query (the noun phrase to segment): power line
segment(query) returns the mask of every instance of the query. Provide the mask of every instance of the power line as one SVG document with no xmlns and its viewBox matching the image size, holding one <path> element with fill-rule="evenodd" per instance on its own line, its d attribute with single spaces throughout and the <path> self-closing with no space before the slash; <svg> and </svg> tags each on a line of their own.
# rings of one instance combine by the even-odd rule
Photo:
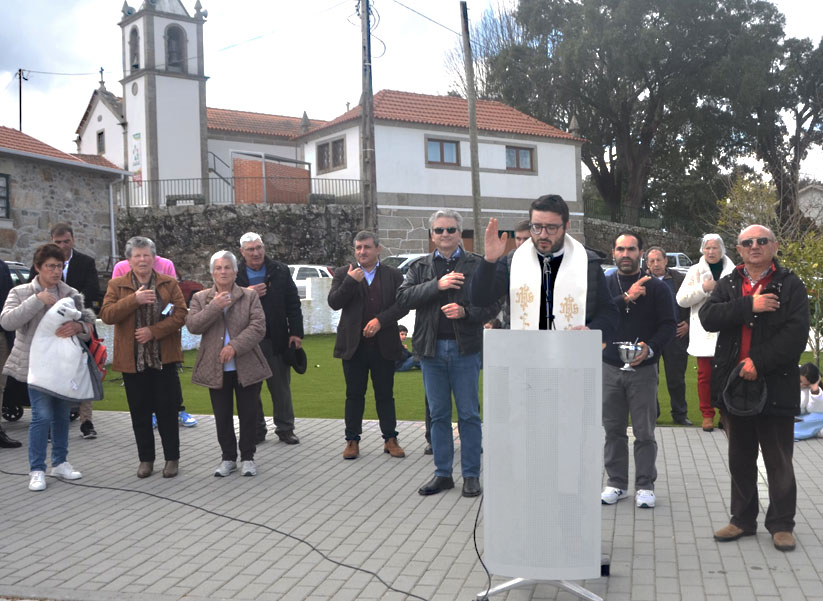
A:
<svg viewBox="0 0 823 601">
<path fill-rule="evenodd" d="M 462 34 L 426 15 L 404 4 L 398 0 L 392 0 L 397 4 L 401 6 L 423 18 L 439 26 L 460 37 Z"/>
</svg>

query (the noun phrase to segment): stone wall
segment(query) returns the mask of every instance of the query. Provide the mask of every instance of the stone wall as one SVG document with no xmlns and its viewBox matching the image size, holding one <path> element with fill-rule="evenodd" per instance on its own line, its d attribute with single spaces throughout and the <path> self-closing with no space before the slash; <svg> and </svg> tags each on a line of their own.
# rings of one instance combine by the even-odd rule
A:
<svg viewBox="0 0 823 601">
<path fill-rule="evenodd" d="M 215 251 L 223 249 L 233 251 L 240 259 L 239 238 L 248 231 L 257 232 L 262 238 L 269 256 L 285 263 L 321 264 L 335 266 L 351 261 L 353 236 L 359 231 L 363 208 L 344 205 L 253 205 L 197 206 L 119 210 L 117 222 L 118 251 L 122 255 L 127 240 L 134 235 L 148 236 L 156 242 L 158 254 L 173 260 L 179 274 L 187 279 L 197 280 L 206 285 L 212 284 L 207 262 Z"/>
<path fill-rule="evenodd" d="M 585 243 L 588 247 L 605 253 L 607 257 L 611 257 L 614 239 L 617 234 L 623 230 L 636 231 L 643 239 L 643 247 L 660 246 L 668 252 L 681 252 L 690 257 L 693 261 L 697 261 L 701 256 L 699 251 L 701 238 L 697 237 L 668 232 L 662 230 L 628 226 L 624 224 L 610 222 L 602 220 L 585 218 L 584 223 Z"/>
<path fill-rule="evenodd" d="M 0 219 L 0 259 L 19 261 L 30 266 L 35 248 L 50 241 L 49 232 L 54 223 L 67 222 L 73 226 L 77 250 L 96 258 L 98 269 L 104 269 L 108 266 L 111 244 L 111 234 L 109 210 L 109 184 L 113 176 L 85 168 L 78 168 L 20 157 L 2 155 L 0 159 L 0 173 L 10 175 L 10 219 Z"/>
</svg>

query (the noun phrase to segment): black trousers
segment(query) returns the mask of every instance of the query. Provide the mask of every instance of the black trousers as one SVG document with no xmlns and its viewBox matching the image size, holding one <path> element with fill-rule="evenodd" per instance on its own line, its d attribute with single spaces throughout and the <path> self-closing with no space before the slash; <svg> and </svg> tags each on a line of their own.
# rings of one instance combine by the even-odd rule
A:
<svg viewBox="0 0 823 601">
<path fill-rule="evenodd" d="M 210 398 L 213 410 L 218 441 L 220 445 L 222 454 L 222 461 L 236 461 L 238 456 L 238 442 L 235 432 L 233 419 L 234 399 L 236 395 L 237 411 L 239 422 L 239 448 L 241 461 L 253 460 L 256 449 L 255 430 L 258 408 L 258 400 L 262 381 L 245 387 L 239 384 L 236 370 L 223 373 L 223 387 L 219 389 L 209 389 Z"/>
<path fill-rule="evenodd" d="M 345 440 L 360 440 L 368 379 L 370 373 L 380 427 L 384 440 L 397 436 L 395 407 L 393 394 L 394 372 L 394 361 L 382 357 L 376 344 L 361 344 L 351 359 L 341 361 L 346 382 L 345 425 Z"/>
<path fill-rule="evenodd" d="M 731 523 L 747 531 L 756 531 L 759 506 L 757 479 L 757 467 L 758 449 L 762 452 L 767 474 L 769 495 L 769 504 L 765 519 L 765 527 L 771 533 L 782 531 L 794 531 L 797 490 L 792 460 L 794 443 L 794 418 L 763 415 L 748 417 L 735 416 L 722 409 L 722 418 L 729 440 L 729 466 L 731 478 Z"/>
<path fill-rule="evenodd" d="M 685 372 L 687 368 L 688 360 L 687 346 L 688 342 L 688 337 L 676 338 L 668 343 L 662 351 L 662 355 L 671 407 L 671 414 L 674 419 L 687 418 L 688 410 L 686 398 Z"/>
<path fill-rule="evenodd" d="M 142 372 L 134 373 L 122 373 L 140 462 L 155 462 L 155 443 L 152 425 L 152 413 L 157 416 L 157 428 L 161 439 L 165 460 L 179 460 L 178 401 L 174 386 L 180 386 L 175 363 L 162 365 L 162 370 L 148 368 Z"/>
</svg>

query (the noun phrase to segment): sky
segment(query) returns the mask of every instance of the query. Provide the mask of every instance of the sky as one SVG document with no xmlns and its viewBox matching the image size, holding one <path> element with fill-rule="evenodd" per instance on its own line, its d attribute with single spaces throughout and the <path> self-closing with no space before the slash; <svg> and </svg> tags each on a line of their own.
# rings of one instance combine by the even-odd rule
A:
<svg viewBox="0 0 823 601">
<path fill-rule="evenodd" d="M 207 106 L 299 117 L 305 112 L 313 119 L 333 119 L 358 103 L 361 89 L 360 20 L 356 12 L 357 0 L 199 0 L 208 13 L 204 33 Z M 75 132 L 93 91 L 97 88 L 102 66 L 107 89 L 122 96 L 122 42 L 120 26 L 122 0 L 0 0 L 0 125 L 17 128 L 19 111 L 17 69 L 24 68 L 22 131 L 66 152 L 76 152 Z M 443 95 L 451 89 L 454 77 L 445 65 L 447 53 L 460 45 L 460 8 L 458 0 L 370 0 L 376 15 L 373 25 L 373 90 L 389 89 Z M 777 0 L 773 3 L 786 15 L 786 35 L 819 40 L 823 34 L 823 2 L 804 0 Z M 478 23 L 485 9 L 514 0 L 467 0 L 470 24 Z M 802 164 L 801 173 L 823 180 L 823 151 L 817 150 Z M 193 16 L 195 0 L 183 0 L 183 5 Z M 137 9 L 143 0 L 126 0 Z"/>
</svg>

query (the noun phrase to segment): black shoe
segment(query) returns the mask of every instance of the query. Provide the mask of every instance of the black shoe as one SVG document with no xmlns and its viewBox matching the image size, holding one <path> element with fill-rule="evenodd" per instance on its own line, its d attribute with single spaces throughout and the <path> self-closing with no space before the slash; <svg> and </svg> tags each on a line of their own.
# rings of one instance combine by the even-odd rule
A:
<svg viewBox="0 0 823 601">
<path fill-rule="evenodd" d="M 680 418 L 675 418 L 673 419 L 674 423 L 679 425 L 686 426 L 692 426 L 694 425 L 692 421 L 687 417 L 684 417 Z"/>
<path fill-rule="evenodd" d="M 480 485 L 479 478 L 475 477 L 464 477 L 462 492 L 462 497 L 474 497 L 478 496 L 482 493 L 482 489 Z"/>
<path fill-rule="evenodd" d="M 10 438 L 2 428 L 0 428 L 0 448 L 18 448 L 22 446 L 22 443 L 16 440 Z"/>
<path fill-rule="evenodd" d="M 80 429 L 81 433 L 81 437 L 85 439 L 93 439 L 97 437 L 97 433 L 91 421 L 87 420 L 81 424 Z"/>
<path fill-rule="evenodd" d="M 431 443 L 427 443 L 424 449 L 424 455 L 433 455 L 433 449 Z"/>
<path fill-rule="evenodd" d="M 277 433 L 279 440 L 289 445 L 295 445 L 300 443 L 299 438 L 295 435 L 293 431 L 288 431 L 282 432 Z"/>
<path fill-rule="evenodd" d="M 258 445 L 262 443 L 266 440 L 267 433 L 268 432 L 264 430 L 262 431 L 258 431 L 256 434 L 256 444 L 259 444 Z"/>
<path fill-rule="evenodd" d="M 454 482 L 452 477 L 444 477 L 434 476 L 431 480 L 418 490 L 419 494 L 424 496 L 436 494 L 444 490 L 450 489 L 454 488 Z"/>
</svg>

